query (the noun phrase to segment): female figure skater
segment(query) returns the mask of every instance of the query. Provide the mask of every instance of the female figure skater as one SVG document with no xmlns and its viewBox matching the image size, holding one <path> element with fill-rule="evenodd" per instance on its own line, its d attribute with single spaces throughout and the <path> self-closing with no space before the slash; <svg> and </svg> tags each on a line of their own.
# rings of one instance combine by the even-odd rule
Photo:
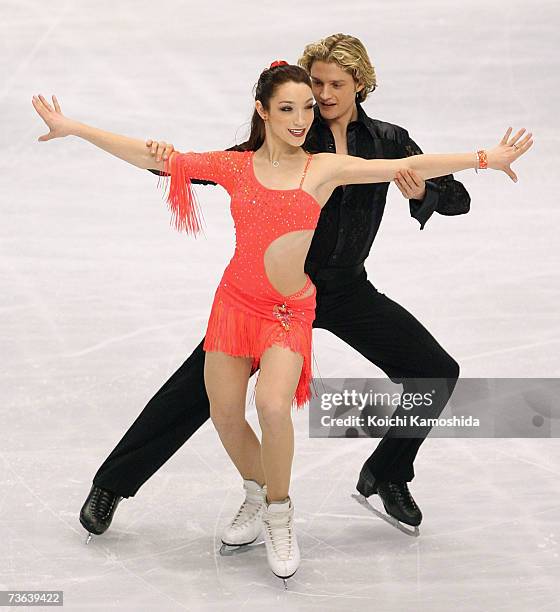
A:
<svg viewBox="0 0 560 612">
<path fill-rule="evenodd" d="M 231 210 L 236 230 L 236 247 L 215 294 L 205 338 L 205 381 L 211 408 L 211 417 L 224 446 L 244 480 L 246 499 L 222 537 L 224 544 L 243 545 L 255 540 L 264 526 L 268 562 L 273 573 L 284 580 L 293 575 L 299 566 L 300 553 L 293 527 L 293 503 L 288 495 L 294 444 L 290 408 L 293 403 L 300 408 L 310 397 L 311 365 L 311 330 L 315 308 L 315 287 L 304 271 L 304 262 L 320 212 L 333 190 L 339 185 L 392 181 L 401 168 L 414 169 L 424 180 L 474 167 L 505 171 L 515 182 L 517 178 L 509 166 L 532 146 L 531 133 L 522 138 L 524 128 L 511 137 L 511 127 L 494 149 L 460 154 L 426 154 L 391 160 L 370 159 L 326 153 L 311 155 L 301 148 L 314 117 L 310 78 L 303 68 L 275 61 L 259 77 L 249 140 L 244 151 L 215 151 L 204 153 L 173 153 L 169 160 L 154 161 L 144 142 L 94 128 L 64 117 L 55 95 L 52 107 L 43 96 L 33 97 L 33 105 L 51 131 L 38 139 L 44 141 L 73 134 L 140 168 L 160 170 L 170 176 L 168 200 L 177 229 L 196 234 L 201 226 L 201 212 L 191 188 L 190 177 L 219 183 L 231 194 Z M 250 373 L 260 366 L 255 399 L 262 435 L 262 446 L 245 418 L 246 391 Z"/>
</svg>

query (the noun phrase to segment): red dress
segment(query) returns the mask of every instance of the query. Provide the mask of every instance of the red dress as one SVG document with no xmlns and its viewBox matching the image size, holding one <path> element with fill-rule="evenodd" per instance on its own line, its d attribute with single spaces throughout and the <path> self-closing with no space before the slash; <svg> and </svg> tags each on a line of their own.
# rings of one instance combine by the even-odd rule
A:
<svg viewBox="0 0 560 612">
<path fill-rule="evenodd" d="M 171 176 L 168 200 L 176 228 L 195 235 L 201 228 L 202 214 L 191 185 L 190 178 L 214 181 L 224 187 L 231 196 L 230 210 L 235 224 L 236 242 L 234 255 L 225 270 L 215 294 L 203 347 L 205 351 L 220 351 L 230 355 L 253 357 L 253 368 L 257 367 L 264 351 L 273 344 L 287 347 L 303 356 L 303 365 L 293 403 L 299 408 L 311 397 L 311 379 L 312 323 L 315 317 L 316 291 L 302 298 L 312 284 L 308 275 L 306 285 L 296 293 L 288 296 L 280 294 L 270 282 L 265 269 L 264 254 L 273 241 L 287 233 L 302 230 L 315 230 L 321 210 L 319 203 L 301 187 L 311 158 L 309 155 L 299 188 L 283 190 L 265 188 L 256 178 L 253 167 L 253 151 L 213 151 L 205 153 L 173 154 L 165 164 L 165 172 Z"/>
</svg>

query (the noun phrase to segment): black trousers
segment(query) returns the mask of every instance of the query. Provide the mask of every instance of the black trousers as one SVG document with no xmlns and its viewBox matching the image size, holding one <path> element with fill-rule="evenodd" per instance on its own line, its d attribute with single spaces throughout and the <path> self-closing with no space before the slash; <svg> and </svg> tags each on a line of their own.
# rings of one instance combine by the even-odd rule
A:
<svg viewBox="0 0 560 612">
<path fill-rule="evenodd" d="M 421 379 L 439 379 L 440 383 L 429 416 L 437 418 L 445 406 L 455 386 L 459 373 L 459 367 L 420 322 L 401 306 L 378 291 L 368 280 L 364 269 L 356 278 L 334 281 L 313 279 L 317 289 L 317 306 L 314 327 L 329 330 L 381 369 L 394 381 L 403 380 L 403 392 L 434 391 L 434 381 Z M 134 496 L 137 491 L 209 418 L 209 403 L 205 388 L 203 374 L 205 354 L 201 342 L 188 358 L 153 397 L 99 469 L 93 483 L 125 497 Z M 386 435 L 366 462 L 376 479 L 410 481 L 414 478 L 413 462 L 419 448 L 429 431 L 427 428 L 419 438 L 398 438 Z"/>
</svg>

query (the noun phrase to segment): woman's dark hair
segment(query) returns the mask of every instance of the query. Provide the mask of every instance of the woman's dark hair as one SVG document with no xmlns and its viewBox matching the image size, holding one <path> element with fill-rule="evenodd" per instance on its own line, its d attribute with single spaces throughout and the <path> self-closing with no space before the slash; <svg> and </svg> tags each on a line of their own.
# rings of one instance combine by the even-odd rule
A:
<svg viewBox="0 0 560 612">
<path fill-rule="evenodd" d="M 255 101 L 259 100 L 265 109 L 269 110 L 270 99 L 274 94 L 278 86 L 290 82 L 308 84 L 311 88 L 311 81 L 308 73 L 302 68 L 296 65 L 285 64 L 266 69 L 262 72 L 255 87 Z M 260 148 L 264 141 L 265 137 L 265 124 L 255 108 L 251 121 L 251 130 L 248 140 L 233 148 L 242 151 L 254 151 Z"/>
</svg>

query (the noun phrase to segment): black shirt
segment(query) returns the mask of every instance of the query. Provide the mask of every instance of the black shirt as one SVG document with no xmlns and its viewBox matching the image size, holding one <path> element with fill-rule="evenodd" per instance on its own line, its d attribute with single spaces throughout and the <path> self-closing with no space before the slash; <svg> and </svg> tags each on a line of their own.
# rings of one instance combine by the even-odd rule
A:
<svg viewBox="0 0 560 612">
<path fill-rule="evenodd" d="M 363 263 L 368 256 L 382 219 L 389 183 L 373 183 L 344 186 L 336 188 L 322 210 L 306 261 L 305 269 L 312 277 L 318 269 L 356 267 Z M 357 101 L 358 120 L 350 122 L 347 128 L 347 142 L 348 154 L 368 159 L 382 158 L 387 159 L 403 158 L 422 153 L 421 149 L 410 137 L 407 130 L 399 126 L 368 117 Z M 470 197 L 464 186 L 451 175 L 426 180 L 426 193 L 423 201 L 409 200 L 410 215 L 418 220 L 421 230 L 434 211 L 444 215 L 455 215 L 467 213 L 470 208 Z M 303 147 L 310 152 L 336 152 L 334 137 L 326 121 L 322 118 L 316 104 L 315 117 Z M 192 183 L 215 184 L 208 181 L 201 181 L 193 179 Z M 244 145 L 237 145 L 231 149 L 242 149 Z M 156 170 L 149 170 L 156 174 L 162 174 Z"/>
<path fill-rule="evenodd" d="M 307 259 L 310 266 L 319 268 L 357 266 L 368 257 L 383 216 L 387 194 L 390 183 L 370 183 L 336 188 L 322 210 Z M 407 130 L 399 126 L 368 117 L 360 104 L 356 102 L 358 114 L 357 120 L 349 123 L 347 130 L 347 142 L 348 154 L 368 159 L 380 158 L 385 159 L 403 158 L 423 153 L 421 149 L 410 137 Z M 470 197 L 464 186 L 450 175 L 426 180 L 426 193 L 423 201 L 409 200 L 410 215 L 418 220 L 421 230 L 434 211 L 447 215 L 466 214 L 470 208 Z M 333 134 L 316 107 L 314 122 L 306 140 L 305 148 L 313 152 L 336 152 Z"/>
</svg>

